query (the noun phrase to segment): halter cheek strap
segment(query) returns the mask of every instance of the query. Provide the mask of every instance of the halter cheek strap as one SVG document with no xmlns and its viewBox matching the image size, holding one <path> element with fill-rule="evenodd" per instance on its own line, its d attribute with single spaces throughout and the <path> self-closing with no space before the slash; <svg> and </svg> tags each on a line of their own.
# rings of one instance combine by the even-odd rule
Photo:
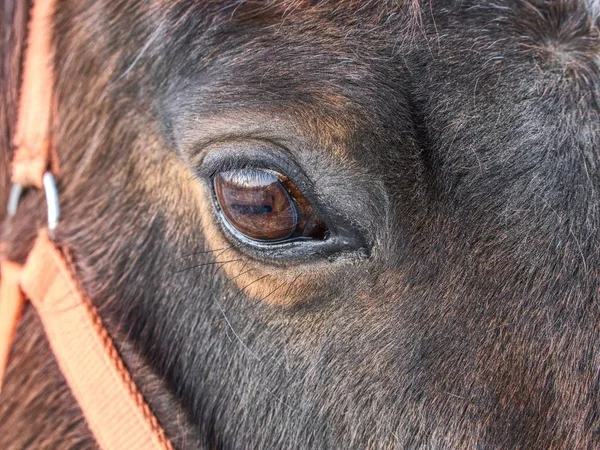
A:
<svg viewBox="0 0 600 450">
<path fill-rule="evenodd" d="M 92 303 L 80 289 L 62 252 L 50 238 L 47 230 L 41 230 L 24 266 L 4 259 L 0 260 L 0 389 L 10 350 L 25 302 L 30 300 L 42 322 L 48 340 L 59 367 L 81 410 L 100 448 L 104 450 L 142 449 L 171 450 L 172 446 L 135 384 Z M 29 43 L 26 53 L 16 137 L 15 142 L 17 148 L 13 162 L 13 194 L 9 207 L 9 215 L 14 214 L 22 188 L 45 188 L 47 202 L 57 204 L 49 209 L 49 229 L 54 228 L 58 219 L 58 203 L 54 197 L 52 173 L 56 174 L 58 167 L 51 139 L 52 85 L 51 20 L 55 0 L 34 0 L 29 29 Z"/>
<path fill-rule="evenodd" d="M 25 301 L 19 285 L 20 277 L 22 270 L 22 266 L 7 260 L 1 260 L 0 263 L 0 392 L 2 389 L 2 382 L 5 369 L 7 365 L 11 346 L 22 312 Z"/>
<path fill-rule="evenodd" d="M 43 184 L 43 176 L 50 166 L 54 175 L 58 172 L 57 161 L 51 141 L 52 89 L 54 85 L 54 80 L 52 66 L 52 26 L 51 19 L 54 8 L 55 0 L 34 0 L 31 12 L 28 34 L 28 44 L 24 61 L 22 85 L 19 102 L 19 111 L 16 132 L 14 142 L 16 149 L 13 159 L 12 174 L 13 183 L 24 187 L 32 186 L 42 190 Z"/>
</svg>

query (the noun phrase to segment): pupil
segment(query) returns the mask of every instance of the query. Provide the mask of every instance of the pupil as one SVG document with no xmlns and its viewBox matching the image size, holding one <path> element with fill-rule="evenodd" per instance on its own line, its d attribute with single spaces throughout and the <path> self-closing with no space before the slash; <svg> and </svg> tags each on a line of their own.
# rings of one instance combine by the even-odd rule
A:
<svg viewBox="0 0 600 450">
<path fill-rule="evenodd" d="M 272 207 L 269 205 L 251 205 L 235 204 L 230 207 L 240 214 L 252 215 L 256 215 L 268 213 L 272 213 Z"/>
</svg>

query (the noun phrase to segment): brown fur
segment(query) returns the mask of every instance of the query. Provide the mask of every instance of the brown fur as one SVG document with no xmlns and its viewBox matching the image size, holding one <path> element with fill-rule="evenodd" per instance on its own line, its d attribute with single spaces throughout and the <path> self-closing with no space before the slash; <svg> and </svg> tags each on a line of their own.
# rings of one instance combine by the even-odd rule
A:
<svg viewBox="0 0 600 450">
<path fill-rule="evenodd" d="M 350 1 L 218 2 L 130 2 L 122 1 L 60 2 L 55 19 L 56 82 L 62 218 L 55 240 L 73 251 L 75 275 L 98 309 L 141 390 L 177 448 L 477 448 L 586 449 L 600 446 L 598 307 L 600 203 L 598 196 L 598 22 L 592 22 L 581 1 L 443 2 Z M 353 208 L 345 222 L 369 235 L 369 254 L 305 264 L 264 262 L 233 246 L 217 223 L 205 181 L 197 174 L 205 147 L 233 140 L 275 140 L 307 168 L 324 204 L 347 203 Z M 19 331 L 0 404 L 0 448 L 94 448 L 94 442 L 53 361 L 35 314 L 29 309 Z M 31 191 L 24 196 L 16 219 L 2 223 L 6 256 L 22 262 L 36 232 L 45 223 L 43 194 Z M 3 73 L 1 164 L 7 164 L 24 18 L 16 14 L 8 56 L 10 71 Z"/>
</svg>

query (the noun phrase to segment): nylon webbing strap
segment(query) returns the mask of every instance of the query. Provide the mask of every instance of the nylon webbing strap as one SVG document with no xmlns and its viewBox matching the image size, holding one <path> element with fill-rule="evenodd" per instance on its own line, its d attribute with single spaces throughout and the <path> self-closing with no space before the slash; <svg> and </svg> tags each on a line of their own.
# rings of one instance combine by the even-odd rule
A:
<svg viewBox="0 0 600 450">
<path fill-rule="evenodd" d="M 22 312 L 24 303 L 24 299 L 19 286 L 19 281 L 22 269 L 21 265 L 3 259 L 0 263 L 0 390 L 1 392 L 4 374 L 7 364 L 12 342 L 18 326 Z"/>
<path fill-rule="evenodd" d="M 52 14 L 54 10 L 55 0 L 34 0 L 31 12 L 31 17 L 29 22 L 28 41 L 25 55 L 18 116 L 17 129 L 14 141 L 16 148 L 13 158 L 12 175 L 12 181 L 23 186 L 34 186 L 41 189 L 43 173 L 51 166 L 55 174 L 57 169 L 57 160 L 52 151 L 50 136 L 53 80 L 52 57 Z"/>
<path fill-rule="evenodd" d="M 1 260 L 0 289 L 0 387 L 9 352 L 20 317 L 25 297 L 32 302 L 39 315 L 55 358 L 100 448 L 104 450 L 127 450 L 132 449 L 171 450 L 172 446 L 132 379 L 91 301 L 80 291 L 62 254 L 43 229 L 39 235 L 25 265 L 21 266 L 6 260 Z M 52 34 L 52 16 L 56 0 L 34 0 L 31 14 L 19 107 L 17 130 L 14 142 L 17 147 L 13 159 L 13 182 L 23 187 L 28 186 L 43 187 L 44 173 L 50 168 L 56 175 L 57 161 L 51 137 L 53 73 Z"/>
<path fill-rule="evenodd" d="M 38 312 L 54 355 L 63 374 L 86 419 L 89 427 L 101 448 L 107 450 L 142 449 L 173 449 L 171 444 L 131 378 L 93 305 L 79 290 L 63 257 L 48 236 L 42 229 L 24 267 L 21 277 L 21 288 Z"/>
</svg>

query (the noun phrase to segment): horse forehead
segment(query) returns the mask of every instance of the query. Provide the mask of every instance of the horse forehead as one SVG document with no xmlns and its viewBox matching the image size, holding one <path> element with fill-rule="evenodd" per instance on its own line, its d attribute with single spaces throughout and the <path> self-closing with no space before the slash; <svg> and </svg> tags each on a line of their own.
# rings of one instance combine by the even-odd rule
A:
<svg viewBox="0 0 600 450">
<path fill-rule="evenodd" d="M 205 82 L 215 83 L 221 96 L 256 105 L 262 101 L 271 108 L 282 102 L 281 93 L 294 94 L 303 102 L 307 92 L 322 106 L 338 113 L 353 102 L 359 106 L 352 112 L 365 111 L 369 105 L 376 105 L 378 111 L 391 103 L 391 96 L 401 97 L 405 94 L 395 83 L 409 77 L 400 67 L 408 63 L 403 59 L 406 54 L 432 53 L 432 65 L 459 59 L 464 72 L 477 69 L 478 73 L 471 73 L 472 80 L 487 69 L 505 77 L 519 77 L 533 66 L 542 63 L 542 69 L 563 70 L 577 79 L 597 78 L 600 67 L 600 30 L 593 22 L 598 12 L 599 0 L 562 0 L 554 2 L 492 2 L 485 0 L 465 5 L 448 2 L 449 8 L 439 7 L 425 12 L 418 2 L 379 2 L 367 7 L 354 1 L 335 2 L 293 1 L 243 3 L 218 19 L 226 34 L 238 36 L 239 40 L 212 40 L 207 44 L 223 55 L 210 62 L 203 61 L 199 66 L 215 69 L 214 76 L 203 79 L 202 91 L 207 94 L 211 88 Z M 508 64 L 492 66 L 488 64 L 492 58 L 504 59 Z M 336 20 L 349 15 L 361 19 L 345 21 Z M 287 95 L 284 102 L 294 99 L 294 95 Z M 412 73 L 418 83 L 421 75 Z M 231 8 L 233 2 L 222 2 Z M 524 55 L 527 59 L 514 59 Z"/>
<path fill-rule="evenodd" d="M 210 59 L 219 69 L 219 76 L 227 77 L 233 70 L 247 84 L 256 83 L 267 85 L 275 79 L 285 79 L 290 89 L 299 84 L 315 86 L 327 82 L 332 89 L 319 92 L 323 99 L 331 100 L 332 106 L 348 100 L 338 92 L 356 84 L 363 90 L 389 82 L 393 68 L 403 63 L 402 56 L 428 51 L 436 55 L 433 61 L 464 57 L 469 49 L 491 57 L 504 52 L 511 47 L 535 60 L 547 63 L 550 68 L 570 68 L 578 75 L 598 71 L 600 67 L 600 30 L 597 23 L 600 0 L 558 0 L 554 2 L 532 1 L 515 2 L 482 0 L 469 3 L 440 2 L 439 6 L 426 12 L 418 1 L 362 3 L 353 1 L 334 2 L 286 1 L 275 2 L 223 2 L 223 10 L 214 13 L 218 35 L 236 36 L 233 40 L 213 39 L 202 43 L 213 47 L 220 57 Z M 453 43 L 439 52 L 440 42 L 448 39 Z M 199 66 L 210 67 L 211 63 L 204 60 Z M 306 70 L 296 70 L 301 63 Z M 467 57 L 466 64 L 475 60 Z"/>
</svg>

